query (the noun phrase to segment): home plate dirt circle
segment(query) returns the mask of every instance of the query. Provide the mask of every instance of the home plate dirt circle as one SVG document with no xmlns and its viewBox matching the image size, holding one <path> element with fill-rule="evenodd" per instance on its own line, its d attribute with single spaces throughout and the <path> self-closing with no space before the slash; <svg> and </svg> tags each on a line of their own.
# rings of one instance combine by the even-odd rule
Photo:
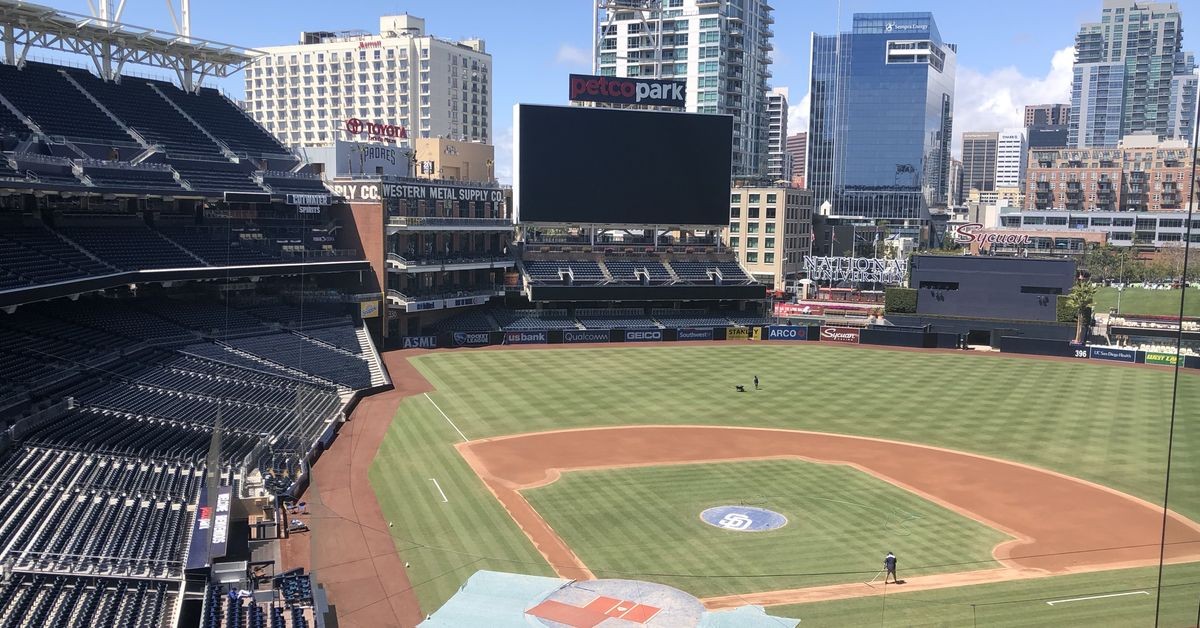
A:
<svg viewBox="0 0 1200 628">
<path fill-rule="evenodd" d="M 589 628 L 600 625 L 625 626 L 643 625 L 660 627 L 697 626 L 706 610 L 697 598 L 680 590 L 662 584 L 622 579 L 601 579 L 586 581 L 575 581 L 556 590 L 539 603 L 526 610 L 526 615 L 551 628 Z"/>
<path fill-rule="evenodd" d="M 739 532 L 761 532 L 775 530 L 787 525 L 788 521 L 787 517 L 779 513 L 764 508 L 745 506 L 724 505 L 706 509 L 700 513 L 700 519 L 707 524 L 721 529 Z"/>
</svg>

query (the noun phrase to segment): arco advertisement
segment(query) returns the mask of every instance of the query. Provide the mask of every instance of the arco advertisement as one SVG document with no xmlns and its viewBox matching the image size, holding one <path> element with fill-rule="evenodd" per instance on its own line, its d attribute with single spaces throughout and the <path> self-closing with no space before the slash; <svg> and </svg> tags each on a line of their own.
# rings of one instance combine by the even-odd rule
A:
<svg viewBox="0 0 1200 628">
<path fill-rule="evenodd" d="M 765 340 L 794 341 L 800 341 L 807 340 L 807 336 L 808 328 L 804 326 L 771 326 L 766 328 Z"/>
</svg>

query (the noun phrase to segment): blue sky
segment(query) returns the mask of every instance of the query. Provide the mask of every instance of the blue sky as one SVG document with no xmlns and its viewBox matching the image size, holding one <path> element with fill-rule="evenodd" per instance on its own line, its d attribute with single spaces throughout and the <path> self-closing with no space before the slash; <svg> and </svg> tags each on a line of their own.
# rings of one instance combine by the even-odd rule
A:
<svg viewBox="0 0 1200 628">
<path fill-rule="evenodd" d="M 810 33 L 830 34 L 838 29 L 840 11 L 842 28 L 846 30 L 852 13 L 880 11 L 933 11 L 943 38 L 960 46 L 954 126 L 956 138 L 965 130 L 990 130 L 1020 125 L 1020 106 L 1043 101 L 1065 101 L 1070 74 L 1070 48 L 1080 22 L 1098 19 L 1102 0 L 775 0 L 775 44 L 772 86 L 790 87 L 792 110 L 790 133 L 807 122 L 802 100 L 807 90 Z M 379 15 L 405 12 L 426 18 L 428 32 L 443 38 L 483 37 L 493 58 L 495 128 L 498 174 L 506 174 L 509 159 L 505 152 L 511 124 L 511 105 L 518 102 L 565 103 L 567 73 L 590 70 L 591 22 L 589 0 L 355 0 L 338 3 L 310 0 L 193 0 L 192 5 L 192 35 L 252 47 L 296 43 L 300 31 L 361 29 L 377 33 Z M 169 14 L 162 0 L 128 0 L 123 21 L 140 26 L 172 30 Z M 1183 0 L 1185 47 L 1200 51 L 1200 39 L 1187 37 L 1189 16 L 1200 21 L 1200 0 Z M 87 0 L 40 0 L 66 12 L 89 13 Z M 219 84 L 231 94 L 240 96 L 243 87 L 239 76 Z"/>
</svg>

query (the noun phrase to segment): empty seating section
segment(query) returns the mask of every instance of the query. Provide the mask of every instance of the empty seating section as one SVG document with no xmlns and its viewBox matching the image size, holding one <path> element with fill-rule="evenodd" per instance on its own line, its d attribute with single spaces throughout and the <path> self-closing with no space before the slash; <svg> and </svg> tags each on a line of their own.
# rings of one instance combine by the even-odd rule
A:
<svg viewBox="0 0 1200 628">
<path fill-rule="evenodd" d="M 179 594 L 179 585 L 174 583 L 142 581 L 138 582 L 109 578 L 35 574 L 17 574 L 11 582 L 0 584 L 0 625 L 56 628 L 70 626 L 112 626 L 151 627 L 171 625 L 172 612 Z"/>
<path fill-rule="evenodd" d="M 0 523 L 0 540 L 14 569 L 30 569 L 160 577 L 181 576 L 184 545 L 192 515 L 187 506 L 195 502 L 204 476 L 193 466 L 27 446 L 10 457 L 0 473 L 0 485 L 5 488 L 0 511 L 15 514 Z"/>
<path fill-rule="evenodd" d="M 368 362 L 363 358 L 310 341 L 296 334 L 282 333 L 227 340 L 227 344 L 237 349 L 290 368 L 294 368 L 355 389 L 369 388 L 372 382 Z"/>
<path fill-rule="evenodd" d="M 363 354 L 364 350 L 359 338 L 357 330 L 353 325 L 346 324 L 334 326 L 308 329 L 296 332 L 306 337 L 355 354 Z"/>
<path fill-rule="evenodd" d="M 146 304 L 147 310 L 155 315 L 200 332 L 220 337 L 232 334 L 264 333 L 270 330 L 266 324 L 230 306 L 220 303 L 198 302 L 181 302 L 165 300 Z"/>
<path fill-rule="evenodd" d="M 169 163 L 179 173 L 181 178 L 189 183 L 193 190 L 209 192 L 222 192 L 226 191 L 264 193 L 266 192 L 250 178 L 250 169 L 246 166 L 223 160 L 213 160 L 203 161 L 172 158 Z"/>
<path fill-rule="evenodd" d="M 62 75 L 59 67 L 37 63 L 28 63 L 22 70 L 7 64 L 0 64 L 0 93 L 20 111 L 35 122 L 44 134 L 110 142 L 121 145 L 136 145 L 132 137 L 122 129 Z"/>
<path fill-rule="evenodd" d="M 84 183 L 76 177 L 70 165 L 66 163 L 48 163 L 43 161 L 31 160 L 20 155 L 15 155 L 14 159 L 17 163 L 16 170 L 26 179 L 34 183 L 72 187 L 84 187 Z"/>
<path fill-rule="evenodd" d="M 578 326 L 573 318 L 564 310 L 497 310 L 493 312 L 493 316 L 504 330 L 532 330 L 555 329 L 577 329 Z"/>
<path fill-rule="evenodd" d="M 245 312 L 264 321 L 277 322 L 285 327 L 297 329 L 310 329 L 347 323 L 351 320 L 345 305 L 334 303 L 298 303 L 257 306 L 245 309 Z"/>
<path fill-rule="evenodd" d="M 66 308 L 47 307 L 42 310 L 46 315 L 92 328 L 107 330 L 117 334 L 146 341 L 151 344 L 172 344 L 197 340 L 196 333 L 169 321 L 121 304 L 103 301 L 94 301 L 86 307 Z"/>
<path fill-rule="evenodd" d="M 711 282 L 709 271 L 714 268 L 713 263 L 709 262 L 684 261 L 680 260 L 672 260 L 670 264 L 672 268 L 681 279 L 692 282 Z"/>
<path fill-rule="evenodd" d="M 182 188 L 175 179 L 173 174 L 169 169 L 145 167 L 141 168 L 84 166 L 84 173 L 96 187 L 128 188 L 147 191 L 178 192 L 183 192 Z"/>
<path fill-rule="evenodd" d="M 772 319 L 763 316 L 750 314 L 746 315 L 730 314 L 728 317 L 730 321 L 736 325 L 744 326 L 759 325 L 769 325 L 773 323 Z"/>
<path fill-rule="evenodd" d="M 467 310 L 452 315 L 435 323 L 432 328 L 441 331 L 481 332 L 497 330 L 497 325 L 486 312 L 479 310 Z"/>
<path fill-rule="evenodd" d="M 640 282 L 640 275 L 648 275 L 650 283 L 664 283 L 669 282 L 673 279 L 669 271 L 660 261 L 655 259 L 639 260 L 605 259 L 604 263 L 614 280 L 624 282 Z"/>
<path fill-rule="evenodd" d="M 593 260 L 525 260 L 524 265 L 531 280 L 537 282 L 561 282 L 564 274 L 568 274 L 575 283 L 583 284 L 605 282 L 606 278 L 603 271 L 597 262 Z"/>
<path fill-rule="evenodd" d="M 162 97 L 144 80 L 124 76 L 120 83 L 105 81 L 88 72 L 80 70 L 68 70 L 73 78 L 104 106 L 127 126 L 135 130 L 149 143 L 161 145 L 168 154 L 181 156 L 194 155 L 218 158 L 222 155 L 220 148 Z"/>
<path fill-rule="evenodd" d="M 164 268 L 189 268 L 203 265 L 199 261 L 159 234 L 143 224 L 126 224 L 118 226 L 89 226 L 59 227 L 58 232 L 112 266 L 125 270 Z"/>
<path fill-rule="evenodd" d="M 282 258 L 279 254 L 257 244 L 232 238 L 230 234 L 219 229 L 173 228 L 162 227 L 158 230 L 173 242 L 183 247 L 210 265 L 217 266 L 252 265 L 281 262 Z"/>
<path fill-rule="evenodd" d="M 328 191 L 320 179 L 316 178 L 298 177 L 264 177 L 264 182 L 275 194 L 296 193 L 325 193 Z"/>
<path fill-rule="evenodd" d="M 31 132 L 29 128 L 10 110 L 6 107 L 0 105 L 0 137 L 23 139 L 29 136 Z"/>
<path fill-rule="evenodd" d="M 45 284 L 91 276 L 111 274 L 117 270 L 86 255 L 46 228 L 39 226 L 12 226 L 2 225 L 0 229 L 0 270 L 3 274 L 0 278 L 0 290 L 38 284 Z"/>
<path fill-rule="evenodd" d="M 719 314 L 700 309 L 655 309 L 651 311 L 654 318 L 666 327 L 726 327 L 730 325 L 730 321 L 725 317 Z"/>
<path fill-rule="evenodd" d="M 168 83 L 156 83 L 157 87 L 193 119 L 215 137 L 226 144 L 234 153 L 254 155 L 270 154 L 275 155 L 289 155 L 289 151 L 272 136 L 255 123 L 235 105 L 216 90 L 204 87 L 194 94 L 189 94 Z"/>
</svg>

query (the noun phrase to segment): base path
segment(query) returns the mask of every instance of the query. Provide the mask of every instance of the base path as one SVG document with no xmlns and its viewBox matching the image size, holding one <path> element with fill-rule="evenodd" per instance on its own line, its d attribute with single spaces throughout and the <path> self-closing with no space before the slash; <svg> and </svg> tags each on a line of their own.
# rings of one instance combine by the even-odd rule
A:
<svg viewBox="0 0 1200 628">
<path fill-rule="evenodd" d="M 460 443 L 456 447 L 561 576 L 576 578 L 590 574 L 583 563 L 518 491 L 554 482 L 562 471 L 769 458 L 796 458 L 812 462 L 846 464 L 917 494 L 926 499 L 1014 537 L 992 549 L 994 557 L 1006 568 L 981 577 L 987 581 L 1158 564 L 1162 507 L 1103 486 L 1036 467 L 957 451 L 871 438 L 771 429 L 693 426 L 646 426 L 553 431 Z M 1168 527 L 1166 558 L 1173 562 L 1200 560 L 1200 525 L 1171 512 Z M 808 601 L 787 596 L 739 596 L 739 604 Z M 870 594 L 873 588 L 847 584 L 847 591 L 829 591 L 834 598 Z M 929 576 L 948 587 L 956 574 L 966 585 L 981 578 L 964 573 Z M 854 588 L 867 590 L 861 593 L 846 592 Z"/>
<path fill-rule="evenodd" d="M 368 472 L 401 399 L 433 389 L 403 354 L 391 353 L 383 356 L 396 389 L 362 399 L 328 450 L 323 453 L 313 468 L 312 481 L 303 498 L 308 504 L 310 533 L 295 535 L 280 544 L 285 567 L 303 566 L 311 569 L 327 591 L 330 604 L 335 606 L 340 627 L 413 627 L 423 620 L 414 592 L 369 480 Z"/>
</svg>

